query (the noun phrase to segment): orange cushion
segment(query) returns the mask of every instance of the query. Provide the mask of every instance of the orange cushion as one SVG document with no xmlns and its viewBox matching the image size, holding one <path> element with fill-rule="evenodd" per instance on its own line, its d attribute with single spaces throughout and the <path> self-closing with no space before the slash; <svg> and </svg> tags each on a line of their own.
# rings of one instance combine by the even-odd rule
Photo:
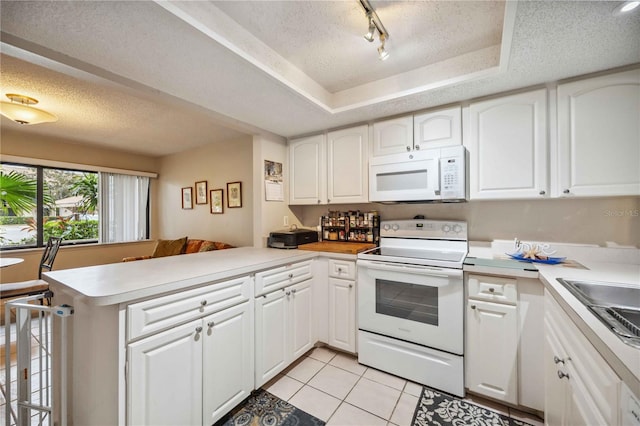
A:
<svg viewBox="0 0 640 426">
<path fill-rule="evenodd" d="M 152 255 L 153 258 L 162 257 L 176 255 L 185 253 L 185 250 L 187 242 L 187 236 L 179 239 L 173 240 L 159 240 L 156 246 Z"/>
<path fill-rule="evenodd" d="M 189 239 L 187 242 L 186 248 L 184 253 L 188 254 L 193 253 L 195 253 L 201 251 L 201 247 L 206 241 L 199 239 Z"/>
</svg>

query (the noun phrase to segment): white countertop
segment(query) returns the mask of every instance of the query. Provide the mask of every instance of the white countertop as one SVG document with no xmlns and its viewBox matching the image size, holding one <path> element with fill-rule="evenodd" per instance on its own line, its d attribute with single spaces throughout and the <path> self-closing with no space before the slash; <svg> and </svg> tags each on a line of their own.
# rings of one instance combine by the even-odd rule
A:
<svg viewBox="0 0 640 426">
<path fill-rule="evenodd" d="M 50 283 L 53 293 L 61 285 L 65 292 L 69 291 L 82 298 L 85 303 L 98 306 L 110 305 L 129 302 L 141 298 L 159 295 L 166 292 L 177 291 L 191 287 L 282 265 L 287 263 L 300 261 L 316 257 L 318 253 L 298 250 L 281 250 L 266 248 L 242 247 L 238 248 L 136 261 L 48 272 L 43 274 L 43 279 Z"/>
<path fill-rule="evenodd" d="M 556 278 L 574 279 L 632 284 L 640 287 L 640 265 L 590 261 L 583 261 L 582 264 L 589 269 L 579 269 L 562 267 L 558 265 L 548 265 L 538 264 L 539 277 L 545 286 L 553 295 L 574 322 L 627 385 L 636 396 L 640 397 L 640 349 L 634 348 L 624 343 L 585 306 L 562 285 L 558 282 Z"/>
</svg>

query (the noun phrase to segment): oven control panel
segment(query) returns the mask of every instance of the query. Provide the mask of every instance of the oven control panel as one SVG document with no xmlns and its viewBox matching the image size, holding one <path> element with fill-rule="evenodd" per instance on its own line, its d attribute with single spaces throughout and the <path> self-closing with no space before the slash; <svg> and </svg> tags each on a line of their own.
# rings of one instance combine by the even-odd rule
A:
<svg viewBox="0 0 640 426">
<path fill-rule="evenodd" d="M 380 228 L 380 237 L 387 237 L 418 238 L 429 239 L 444 239 L 467 240 L 467 223 L 463 221 L 447 221 L 420 219 L 411 219 L 407 220 L 391 220 L 381 221 Z"/>
</svg>

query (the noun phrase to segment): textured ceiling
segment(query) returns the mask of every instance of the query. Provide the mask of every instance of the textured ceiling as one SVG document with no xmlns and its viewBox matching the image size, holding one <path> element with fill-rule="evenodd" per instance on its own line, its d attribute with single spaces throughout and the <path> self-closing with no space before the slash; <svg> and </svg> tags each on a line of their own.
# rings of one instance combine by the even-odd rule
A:
<svg viewBox="0 0 640 426">
<path fill-rule="evenodd" d="M 362 37 L 366 24 L 358 1 L 330 2 L 125 2 L 99 1 L 11 2 L 0 2 L 2 38 L 2 94 L 21 90 L 41 100 L 40 106 L 60 116 L 58 123 L 20 127 L 22 131 L 39 132 L 158 156 L 263 130 L 288 137 L 423 109 L 640 62 L 640 13 L 616 17 L 611 13 L 619 2 L 531 1 L 501 3 L 444 1 L 418 2 L 372 2 L 391 35 L 389 61 L 377 61 L 375 43 L 368 44 Z M 1 126 L 18 126 L 4 119 Z M 504 14 L 504 21 L 496 23 L 496 17 Z"/>
<path fill-rule="evenodd" d="M 369 43 L 362 37 L 367 29 L 367 22 L 364 12 L 358 1 L 311 2 L 271 1 L 215 1 L 215 6 L 264 43 L 332 93 L 415 69 L 485 48 L 500 44 L 504 12 L 504 1 L 480 1 L 458 2 L 452 1 L 390 2 L 371 1 L 376 12 L 390 34 L 386 47 L 391 56 L 388 61 L 379 61 L 377 50 L 379 40 Z"/>
</svg>

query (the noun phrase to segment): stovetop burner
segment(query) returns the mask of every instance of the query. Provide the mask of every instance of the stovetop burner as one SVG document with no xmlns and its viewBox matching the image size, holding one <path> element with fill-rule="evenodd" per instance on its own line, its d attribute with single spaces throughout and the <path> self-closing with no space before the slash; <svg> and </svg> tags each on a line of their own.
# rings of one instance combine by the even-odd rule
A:
<svg viewBox="0 0 640 426">
<path fill-rule="evenodd" d="M 411 220 L 381 221 L 380 247 L 359 254 L 358 258 L 367 260 L 453 268 L 460 269 L 468 251 L 467 228 L 466 222 L 415 219 Z"/>
</svg>

